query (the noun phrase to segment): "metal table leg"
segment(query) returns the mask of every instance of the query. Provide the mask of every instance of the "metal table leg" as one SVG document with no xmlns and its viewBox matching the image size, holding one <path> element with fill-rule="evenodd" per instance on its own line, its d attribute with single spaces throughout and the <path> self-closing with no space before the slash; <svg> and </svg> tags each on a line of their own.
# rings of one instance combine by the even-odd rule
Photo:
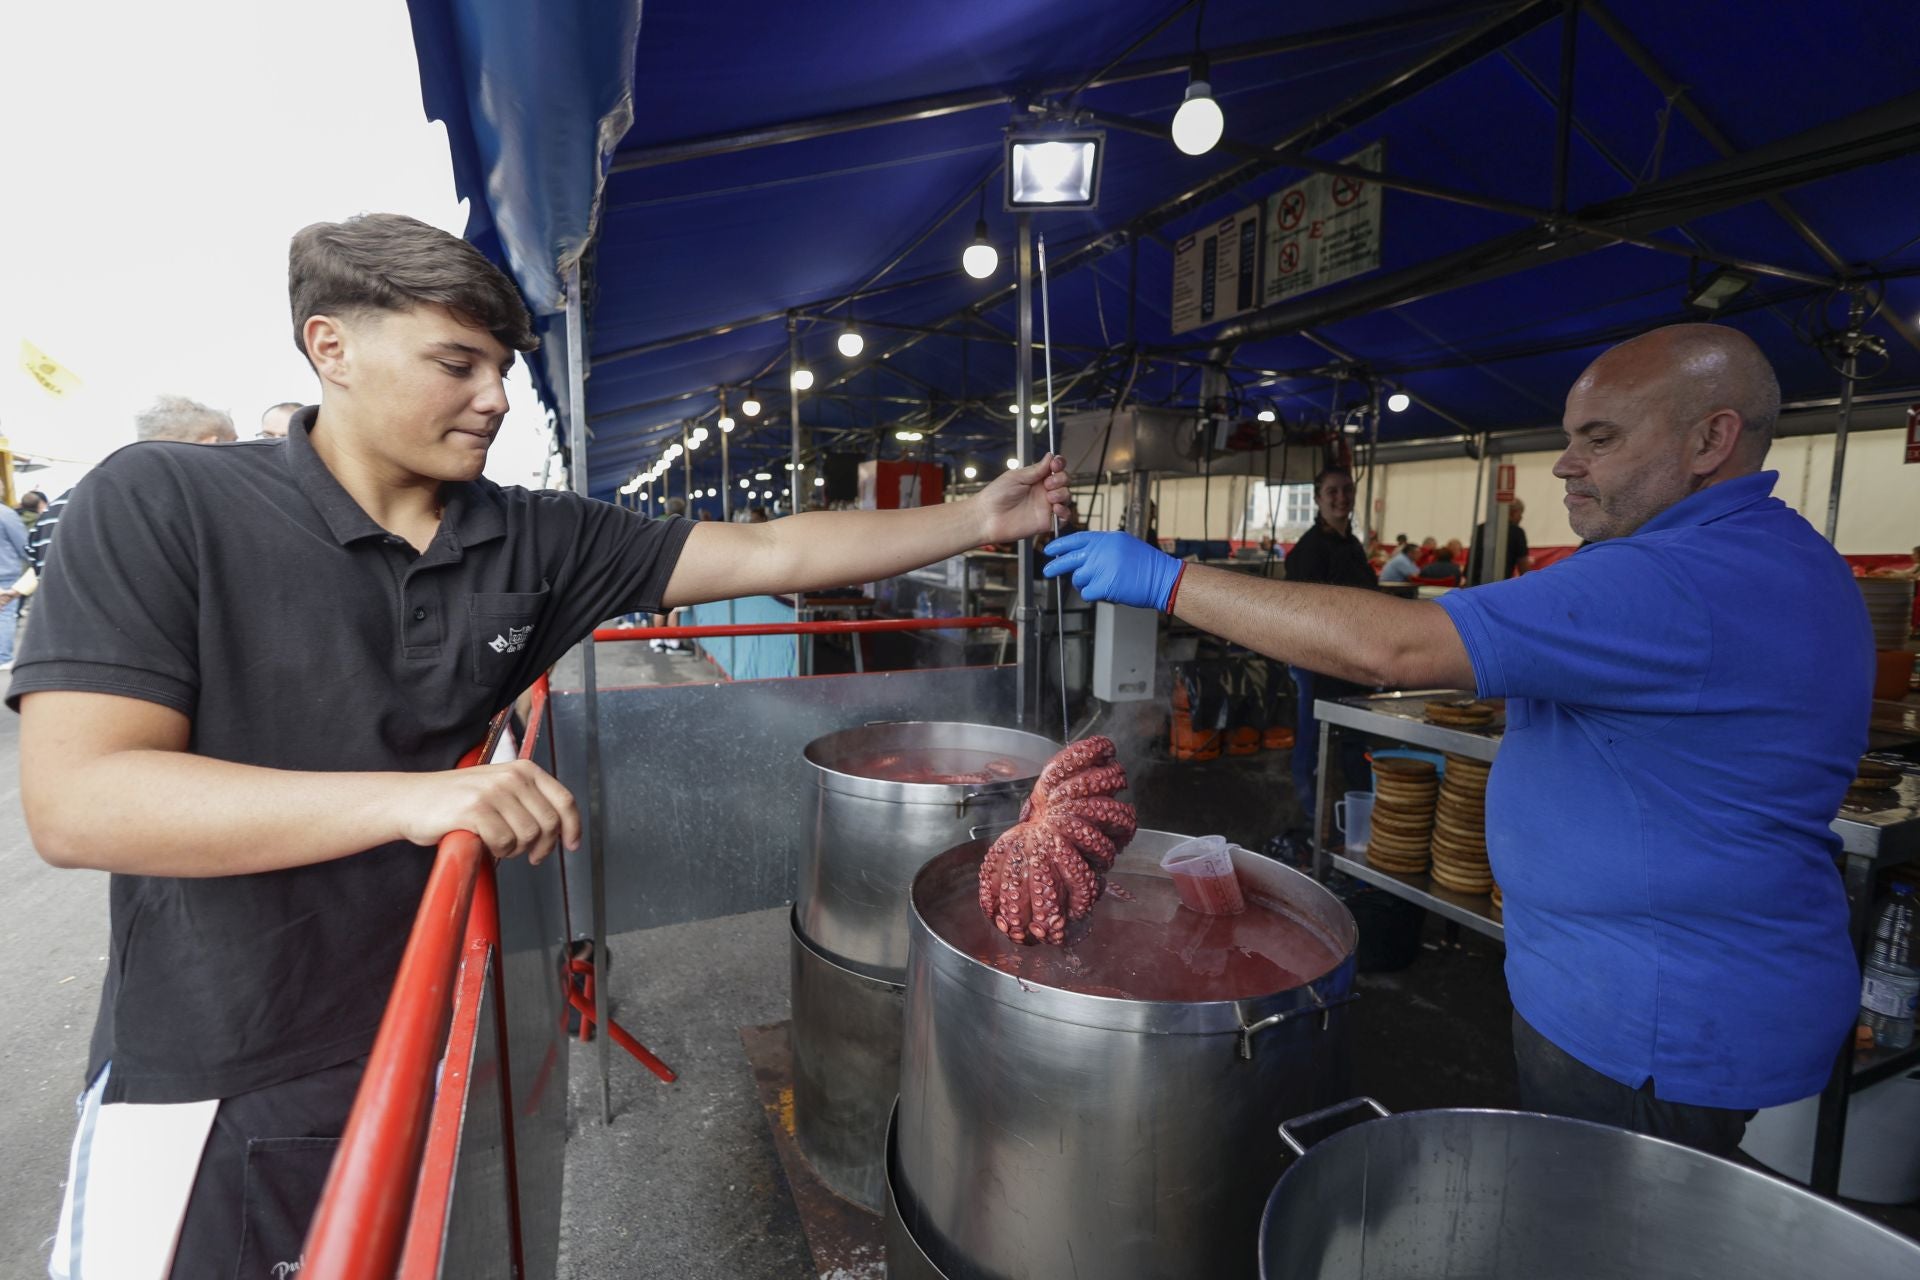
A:
<svg viewBox="0 0 1920 1280">
<path fill-rule="evenodd" d="M 1817 1194 L 1834 1198 L 1837 1194 L 1849 1099 L 1852 1090 L 1853 1046 L 1851 1034 L 1841 1048 L 1826 1087 L 1822 1090 L 1816 1127 L 1810 1187 Z M 1857 959 L 1864 960 L 1872 904 L 1873 860 L 1851 855 L 1844 859 L 1844 880 L 1849 909 L 1849 934 Z"/>
<path fill-rule="evenodd" d="M 1330 778 L 1331 751 L 1335 729 L 1328 721 L 1319 720 L 1318 766 L 1315 782 L 1315 815 L 1313 833 L 1313 875 L 1316 880 L 1324 881 L 1329 868 L 1329 825 L 1331 821 L 1330 800 L 1331 785 Z"/>
</svg>

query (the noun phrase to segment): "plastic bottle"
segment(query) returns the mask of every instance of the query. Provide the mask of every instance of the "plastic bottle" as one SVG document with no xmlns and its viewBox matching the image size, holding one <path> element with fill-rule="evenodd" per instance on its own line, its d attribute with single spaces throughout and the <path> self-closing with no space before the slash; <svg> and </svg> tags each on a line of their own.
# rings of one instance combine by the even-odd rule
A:
<svg viewBox="0 0 1920 1280">
<path fill-rule="evenodd" d="M 1863 972 L 1860 1022 L 1872 1030 L 1877 1045 L 1898 1050 L 1909 1046 L 1914 1038 L 1916 1006 L 1920 1001 L 1920 971 L 1910 962 L 1914 914 L 1911 885 L 1897 883 L 1889 900 L 1882 907 L 1877 916 Z"/>
</svg>

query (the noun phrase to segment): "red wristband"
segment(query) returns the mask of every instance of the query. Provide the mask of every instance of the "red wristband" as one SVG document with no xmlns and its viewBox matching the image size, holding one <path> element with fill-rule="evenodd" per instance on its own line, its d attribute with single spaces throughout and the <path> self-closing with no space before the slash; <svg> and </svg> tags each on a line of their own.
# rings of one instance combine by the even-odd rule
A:
<svg viewBox="0 0 1920 1280">
<path fill-rule="evenodd" d="M 1174 611 L 1180 584 L 1184 577 L 1186 562 L 1183 561 L 1174 583 L 1170 590 L 1163 612 L 1171 615 Z"/>
</svg>

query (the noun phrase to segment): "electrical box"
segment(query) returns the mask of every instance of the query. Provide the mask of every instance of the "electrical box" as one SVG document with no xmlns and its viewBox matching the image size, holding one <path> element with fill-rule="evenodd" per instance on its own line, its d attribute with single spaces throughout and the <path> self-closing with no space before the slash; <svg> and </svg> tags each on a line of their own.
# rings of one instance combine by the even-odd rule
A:
<svg viewBox="0 0 1920 1280">
<path fill-rule="evenodd" d="M 941 466 L 931 463 L 868 460 L 860 462 L 858 468 L 859 508 L 866 510 L 890 510 L 942 505 L 944 496 L 944 472 Z"/>
<path fill-rule="evenodd" d="M 1101 602 L 1095 604 L 1092 695 L 1106 702 L 1129 702 L 1153 699 L 1160 615 L 1155 611 Z"/>
</svg>

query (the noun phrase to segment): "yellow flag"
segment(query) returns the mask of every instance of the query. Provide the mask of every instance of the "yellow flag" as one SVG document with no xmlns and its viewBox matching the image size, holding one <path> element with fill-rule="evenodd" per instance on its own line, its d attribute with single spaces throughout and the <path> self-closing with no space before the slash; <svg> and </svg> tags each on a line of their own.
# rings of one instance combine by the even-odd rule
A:
<svg viewBox="0 0 1920 1280">
<path fill-rule="evenodd" d="M 72 395 L 82 387 L 81 379 L 74 373 L 58 363 L 30 342 L 22 339 L 20 349 L 20 362 L 22 369 L 52 395 L 63 398 Z"/>
</svg>

